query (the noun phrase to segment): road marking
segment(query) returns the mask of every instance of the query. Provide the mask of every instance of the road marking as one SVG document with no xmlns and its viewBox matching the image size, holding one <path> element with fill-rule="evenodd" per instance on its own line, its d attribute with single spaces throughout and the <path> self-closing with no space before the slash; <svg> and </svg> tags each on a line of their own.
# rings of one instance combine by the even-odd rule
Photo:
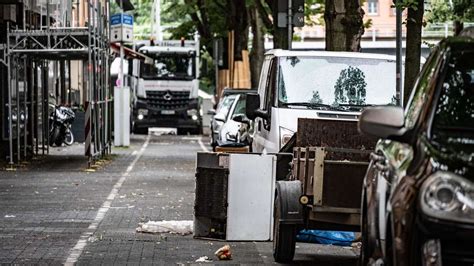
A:
<svg viewBox="0 0 474 266">
<path fill-rule="evenodd" d="M 183 137 L 180 139 L 185 140 L 199 140 L 203 138 L 200 136 L 196 137 Z"/>
<path fill-rule="evenodd" d="M 82 253 L 87 244 L 88 239 L 92 236 L 105 216 L 107 212 L 111 207 L 112 202 L 118 194 L 118 192 L 126 179 L 130 174 L 133 168 L 144 152 L 148 145 L 150 140 L 151 135 L 148 135 L 146 140 L 137 154 L 135 158 L 113 187 L 106 200 L 98 211 L 94 220 L 89 226 L 86 231 L 81 236 L 75 246 L 70 250 L 69 255 L 66 261 L 65 265 L 74 265 Z"/>
<path fill-rule="evenodd" d="M 204 152 L 210 152 L 210 150 L 206 147 L 202 141 L 202 137 L 199 137 L 198 142 L 201 148 Z"/>
</svg>

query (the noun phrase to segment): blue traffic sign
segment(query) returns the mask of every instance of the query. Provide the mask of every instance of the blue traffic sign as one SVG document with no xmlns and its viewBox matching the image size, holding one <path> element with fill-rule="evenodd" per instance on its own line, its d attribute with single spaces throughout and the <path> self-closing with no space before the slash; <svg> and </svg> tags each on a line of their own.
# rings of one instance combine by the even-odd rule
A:
<svg viewBox="0 0 474 266">
<path fill-rule="evenodd" d="M 123 24 L 132 25 L 133 25 L 133 16 L 127 14 L 123 14 Z"/>
<path fill-rule="evenodd" d="M 129 25 L 133 25 L 133 16 L 132 16 L 128 14 L 118 13 L 120 14 L 115 14 L 110 17 L 110 25 L 118 25 L 122 24 Z"/>
</svg>

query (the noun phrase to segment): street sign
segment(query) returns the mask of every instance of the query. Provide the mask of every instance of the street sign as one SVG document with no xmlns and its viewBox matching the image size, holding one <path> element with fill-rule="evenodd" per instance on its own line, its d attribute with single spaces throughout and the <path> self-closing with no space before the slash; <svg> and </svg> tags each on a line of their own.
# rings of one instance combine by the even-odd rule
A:
<svg viewBox="0 0 474 266">
<path fill-rule="evenodd" d="M 133 42 L 133 16 L 124 13 L 114 14 L 114 15 L 110 16 L 110 25 L 111 31 L 110 42 Z"/>
<path fill-rule="evenodd" d="M 294 13 L 304 13 L 304 0 L 292 0 L 292 9 Z M 281 12 L 287 13 L 288 9 L 288 0 L 278 0 L 278 10 L 279 14 Z"/>
<path fill-rule="evenodd" d="M 115 14 L 110 17 L 110 25 L 113 26 L 119 25 L 122 24 L 133 26 L 133 16 L 128 14 L 122 13 L 117 13 L 119 14 Z"/>
<path fill-rule="evenodd" d="M 303 27 L 304 25 L 304 0 L 292 0 L 292 23 L 294 27 Z M 277 19 L 278 23 L 278 27 L 282 28 L 286 28 L 288 23 L 288 0 L 278 0 L 278 17 Z"/>
</svg>

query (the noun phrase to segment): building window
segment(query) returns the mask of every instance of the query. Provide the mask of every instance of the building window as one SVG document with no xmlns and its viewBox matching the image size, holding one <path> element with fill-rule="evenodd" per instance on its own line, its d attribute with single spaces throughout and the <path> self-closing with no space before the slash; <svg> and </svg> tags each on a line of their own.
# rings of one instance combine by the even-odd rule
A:
<svg viewBox="0 0 474 266">
<path fill-rule="evenodd" d="M 369 0 L 367 1 L 368 7 L 368 15 L 377 15 L 378 13 L 378 0 Z"/>
</svg>

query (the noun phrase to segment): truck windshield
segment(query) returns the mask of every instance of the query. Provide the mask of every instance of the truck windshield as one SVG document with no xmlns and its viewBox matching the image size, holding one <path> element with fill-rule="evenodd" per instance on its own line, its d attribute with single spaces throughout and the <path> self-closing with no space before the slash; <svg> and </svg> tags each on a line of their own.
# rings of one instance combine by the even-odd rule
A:
<svg viewBox="0 0 474 266">
<path fill-rule="evenodd" d="M 194 79 L 195 75 L 194 64 L 192 55 L 184 54 L 171 54 L 167 55 L 162 54 L 154 56 L 149 54 L 154 59 L 153 64 L 146 64 L 143 62 L 141 62 L 141 71 L 140 71 L 142 79 L 159 79 L 166 80 L 170 79 L 175 80 L 190 80 Z"/>
<path fill-rule="evenodd" d="M 432 139 L 444 150 L 449 150 L 453 152 L 460 153 L 462 150 L 468 154 L 474 154 L 474 62 L 472 59 L 474 56 L 474 51 L 464 51 L 466 52 L 453 53 L 452 57 L 447 65 L 446 74 L 441 86 L 441 92 L 435 110 L 431 131 Z"/>
<path fill-rule="evenodd" d="M 351 110 L 358 111 L 363 107 L 369 105 L 383 105 L 396 103 L 396 77 L 395 73 L 396 64 L 394 60 L 369 59 L 365 58 L 331 57 L 294 57 L 284 57 L 280 59 L 277 84 L 278 92 L 279 106 L 290 108 L 312 108 L 332 110 Z"/>
</svg>

